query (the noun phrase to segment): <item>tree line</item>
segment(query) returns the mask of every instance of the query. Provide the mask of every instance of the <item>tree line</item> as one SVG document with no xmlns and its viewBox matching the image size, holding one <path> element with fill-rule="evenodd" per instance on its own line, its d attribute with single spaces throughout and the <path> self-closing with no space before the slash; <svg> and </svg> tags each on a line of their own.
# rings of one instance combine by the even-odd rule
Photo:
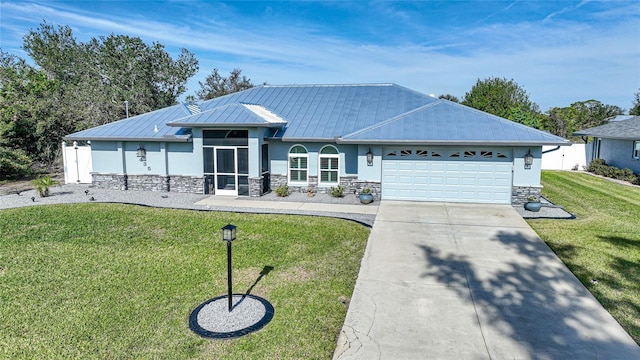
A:
<svg viewBox="0 0 640 360">
<path fill-rule="evenodd" d="M 0 179 L 17 178 L 28 174 L 35 168 L 60 164 L 60 144 L 64 135 L 176 104 L 179 96 L 185 92 L 187 82 L 199 69 L 198 61 L 192 53 L 183 48 L 176 58 L 171 57 L 160 43 L 145 44 L 140 38 L 114 34 L 93 38 L 86 42 L 79 42 L 69 26 L 57 26 L 44 22 L 39 28 L 30 30 L 23 38 L 23 49 L 36 66 L 31 66 L 23 59 L 0 49 Z M 195 95 L 200 99 L 208 99 L 252 87 L 251 81 L 241 74 L 241 70 L 235 68 L 228 77 L 222 77 L 215 68 Z M 190 96 L 189 100 L 195 100 L 196 96 Z"/>
<path fill-rule="evenodd" d="M 618 115 L 623 115 L 625 110 L 615 105 L 609 105 L 593 99 L 575 102 L 565 107 L 553 107 L 543 114 L 535 102 L 531 101 L 526 90 L 512 79 L 491 77 L 486 79 L 477 81 L 461 100 L 450 94 L 442 94 L 439 98 L 455 102 L 505 118 L 565 138 L 577 140 L 571 136 L 576 131 L 585 129 L 605 124 L 610 119 Z M 640 115 L 640 90 L 634 94 L 633 106 L 627 114 L 636 116 Z"/>
<path fill-rule="evenodd" d="M 61 155 L 60 144 L 64 135 L 176 104 L 179 96 L 185 93 L 187 81 L 199 71 L 199 61 L 184 47 L 176 58 L 172 58 L 161 43 L 147 44 L 137 37 L 112 34 L 91 39 L 86 42 L 78 42 L 69 26 L 57 26 L 44 22 L 36 29 L 30 30 L 23 38 L 23 48 L 35 66 L 29 65 L 26 60 L 0 50 L 0 180 L 20 177 L 31 174 L 35 169 L 59 166 Z M 449 94 L 439 97 L 465 105 L 564 137 L 570 137 L 574 131 L 602 124 L 610 117 L 625 112 L 621 108 L 594 100 L 576 102 L 567 107 L 550 109 L 547 113 L 542 113 L 523 88 L 514 81 L 501 78 L 490 78 L 477 81 L 461 100 Z M 206 100 L 250 88 L 255 85 L 238 68 L 231 71 L 228 77 L 222 76 L 216 68 L 212 70 L 195 94 L 186 96 L 187 101 Z M 629 114 L 640 115 L 640 90 L 635 96 L 634 105 Z"/>
</svg>

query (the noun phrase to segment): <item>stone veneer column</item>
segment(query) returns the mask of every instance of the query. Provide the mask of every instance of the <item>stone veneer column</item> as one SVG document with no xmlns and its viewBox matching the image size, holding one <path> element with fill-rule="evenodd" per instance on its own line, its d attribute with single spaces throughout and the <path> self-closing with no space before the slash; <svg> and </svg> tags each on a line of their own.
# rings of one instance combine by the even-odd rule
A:
<svg viewBox="0 0 640 360">
<path fill-rule="evenodd" d="M 541 193 L 542 187 L 530 186 L 512 186 L 512 193 L 511 204 L 526 204 L 528 196 L 535 196 L 540 197 Z"/>
<path fill-rule="evenodd" d="M 249 196 L 254 197 L 259 197 L 263 195 L 263 177 L 256 177 L 252 178 L 248 178 L 249 190 Z"/>
</svg>

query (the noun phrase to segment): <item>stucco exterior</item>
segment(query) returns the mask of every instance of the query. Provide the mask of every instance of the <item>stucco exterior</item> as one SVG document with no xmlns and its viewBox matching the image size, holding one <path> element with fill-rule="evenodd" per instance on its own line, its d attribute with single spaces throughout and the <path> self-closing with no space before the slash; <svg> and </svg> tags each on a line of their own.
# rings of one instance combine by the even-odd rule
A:
<svg viewBox="0 0 640 360">
<path fill-rule="evenodd" d="M 640 159 L 633 159 L 634 141 L 632 140 L 602 139 L 601 138 L 600 145 L 599 157 L 605 160 L 608 165 L 623 169 L 624 168 L 629 168 L 635 173 L 640 174 Z"/>
</svg>

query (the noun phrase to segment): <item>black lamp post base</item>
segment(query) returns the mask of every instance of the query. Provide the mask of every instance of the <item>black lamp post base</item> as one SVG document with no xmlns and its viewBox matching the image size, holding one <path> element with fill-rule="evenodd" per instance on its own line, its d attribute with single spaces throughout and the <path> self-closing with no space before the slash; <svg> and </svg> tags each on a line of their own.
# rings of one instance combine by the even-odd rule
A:
<svg viewBox="0 0 640 360">
<path fill-rule="evenodd" d="M 232 312 L 228 308 L 228 295 L 219 296 L 206 301 L 194 309 L 189 318 L 189 326 L 192 331 L 201 336 L 206 338 L 229 339 L 243 336 L 259 330 L 269 323 L 273 317 L 275 312 L 273 306 L 266 300 L 258 296 L 242 294 L 233 294 L 232 299 Z"/>
</svg>

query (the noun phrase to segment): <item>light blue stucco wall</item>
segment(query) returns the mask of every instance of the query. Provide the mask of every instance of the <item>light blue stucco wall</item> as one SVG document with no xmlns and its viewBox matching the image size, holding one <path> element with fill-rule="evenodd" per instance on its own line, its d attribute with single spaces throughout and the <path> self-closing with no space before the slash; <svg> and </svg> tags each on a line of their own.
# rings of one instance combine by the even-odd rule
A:
<svg viewBox="0 0 640 360">
<path fill-rule="evenodd" d="M 630 140 L 601 139 L 600 148 L 600 158 L 604 159 L 607 165 L 614 166 L 618 168 L 628 168 L 636 173 L 640 173 L 640 160 L 636 159 L 633 159 L 633 145 L 634 141 Z"/>
<path fill-rule="evenodd" d="M 165 144 L 156 142 L 124 142 L 125 156 L 124 154 L 127 175 L 166 175 L 166 165 Z M 137 150 L 142 145 L 146 151 L 146 159 L 137 158 Z"/>
<path fill-rule="evenodd" d="M 357 172 L 359 180 L 375 182 L 380 182 L 382 174 L 382 147 L 376 146 L 358 145 L 357 150 Z M 366 156 L 370 149 L 374 156 L 372 166 L 368 166 Z"/>
<path fill-rule="evenodd" d="M 534 146 L 530 147 L 517 147 L 513 149 L 513 186 L 527 186 L 540 187 L 541 165 L 542 149 L 541 145 L 537 147 Z M 524 157 L 529 150 L 533 156 L 533 163 L 530 169 L 524 169 Z"/>
<path fill-rule="evenodd" d="M 193 143 L 137 142 L 116 142 L 92 141 L 92 154 L 93 172 L 106 174 L 110 173 L 117 174 L 144 175 L 159 175 L 164 176 L 169 174 L 198 176 L 202 174 L 202 160 L 195 162 L 196 155 L 193 151 Z M 146 151 L 146 158 L 143 162 L 137 155 L 137 149 L 142 145 Z"/>
<path fill-rule="evenodd" d="M 248 130 L 248 134 L 249 138 L 248 140 L 249 164 L 249 177 L 253 178 L 261 176 L 261 146 L 263 143 L 265 128 L 253 128 Z"/>
<path fill-rule="evenodd" d="M 123 174 L 124 172 L 123 168 L 121 147 L 122 143 L 109 141 L 110 142 L 97 141 L 93 141 L 91 145 L 92 167 L 93 172 L 104 173 Z"/>
<path fill-rule="evenodd" d="M 196 176 L 201 176 L 203 171 L 203 167 L 201 162 L 197 162 L 194 152 L 194 144 L 190 142 L 186 143 L 167 143 L 167 155 L 168 174 L 171 175 Z"/>
<path fill-rule="evenodd" d="M 326 145 L 331 145 L 337 148 L 339 153 L 339 170 L 340 176 L 355 176 L 358 174 L 359 162 L 359 151 L 357 145 L 341 145 L 325 143 L 300 143 L 278 142 L 269 142 L 269 148 L 270 170 L 272 174 L 287 175 L 288 169 L 288 155 L 291 148 L 296 145 L 302 145 L 308 150 L 308 176 L 317 176 L 319 171 L 318 158 L 319 151 Z"/>
</svg>

